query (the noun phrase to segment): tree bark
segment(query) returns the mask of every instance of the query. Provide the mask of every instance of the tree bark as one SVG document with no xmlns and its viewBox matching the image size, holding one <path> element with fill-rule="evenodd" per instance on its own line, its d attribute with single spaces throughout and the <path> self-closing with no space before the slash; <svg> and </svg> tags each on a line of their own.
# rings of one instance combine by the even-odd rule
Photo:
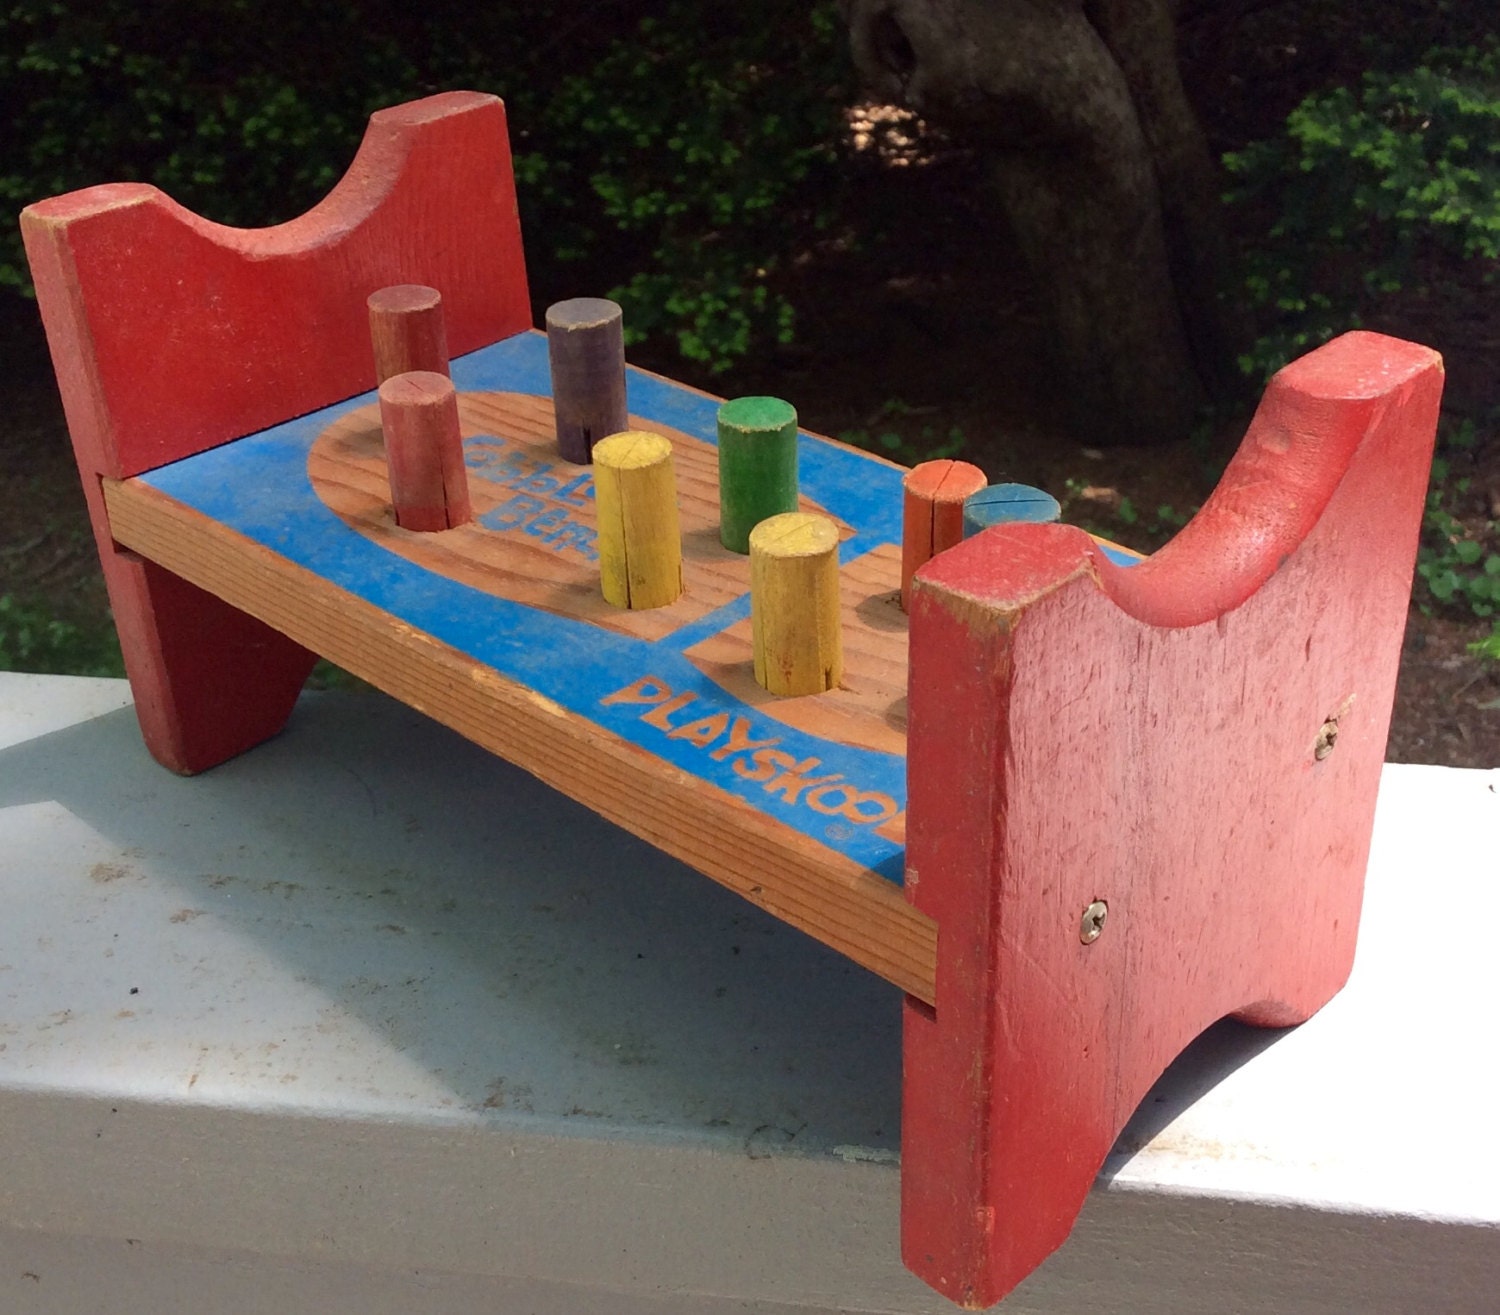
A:
<svg viewBox="0 0 1500 1315">
<path fill-rule="evenodd" d="M 1192 427 L 1198 405 L 1220 377 L 1226 350 L 1214 293 L 1218 264 L 1215 169 L 1177 73 L 1172 0 L 842 0 L 857 66 L 878 94 L 898 98 L 990 154 L 998 197 L 1052 310 L 1057 358 L 1065 372 L 1075 431 L 1095 443 L 1147 443 L 1182 438 Z"/>
</svg>

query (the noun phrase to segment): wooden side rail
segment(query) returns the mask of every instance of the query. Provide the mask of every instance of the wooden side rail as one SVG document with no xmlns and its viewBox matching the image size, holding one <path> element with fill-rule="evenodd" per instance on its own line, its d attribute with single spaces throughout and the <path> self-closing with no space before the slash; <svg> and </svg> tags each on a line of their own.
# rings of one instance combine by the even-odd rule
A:
<svg viewBox="0 0 1500 1315">
<path fill-rule="evenodd" d="M 902 1182 L 904 1259 L 925 1280 L 967 1307 L 993 1304 L 1064 1240 L 1113 1141 L 1153 1082 L 1193 1037 L 1225 1014 L 1270 1027 L 1304 1021 L 1343 985 L 1352 964 L 1378 778 L 1384 753 L 1442 382 L 1441 359 L 1425 347 L 1355 332 L 1284 369 L 1271 384 L 1242 448 L 1213 497 L 1173 543 L 1138 568 L 1119 570 L 1076 528 L 1021 525 L 992 530 L 937 558 L 916 576 L 912 612 L 906 893 L 939 927 L 935 1008 L 909 1001 L 905 1021 Z"/>
</svg>

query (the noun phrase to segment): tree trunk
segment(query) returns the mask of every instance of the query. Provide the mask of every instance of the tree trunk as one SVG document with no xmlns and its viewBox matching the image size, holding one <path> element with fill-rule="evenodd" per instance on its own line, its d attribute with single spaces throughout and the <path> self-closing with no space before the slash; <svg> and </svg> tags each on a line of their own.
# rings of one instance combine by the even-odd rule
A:
<svg viewBox="0 0 1500 1315">
<path fill-rule="evenodd" d="M 1051 306 L 1056 347 L 1080 436 L 1097 443 L 1147 443 L 1181 438 L 1191 429 L 1198 404 L 1220 377 L 1225 351 L 1214 290 L 1218 259 L 1214 165 L 1178 77 L 1171 0 L 843 0 L 856 62 L 877 93 L 899 98 L 991 155 L 997 196 Z"/>
</svg>

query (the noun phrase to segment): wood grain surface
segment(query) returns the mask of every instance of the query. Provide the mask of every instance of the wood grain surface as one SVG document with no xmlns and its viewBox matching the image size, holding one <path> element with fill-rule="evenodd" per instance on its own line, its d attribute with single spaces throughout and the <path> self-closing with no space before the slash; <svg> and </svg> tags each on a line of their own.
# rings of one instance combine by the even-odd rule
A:
<svg viewBox="0 0 1500 1315">
<path fill-rule="evenodd" d="M 932 999 L 936 954 L 936 925 L 904 899 L 899 887 L 739 800 L 566 710 L 142 482 L 106 480 L 104 493 L 113 533 L 121 544 L 229 603 L 533 774 L 921 999 Z M 656 614 L 618 612 L 630 621 Z M 450 539 L 462 531 L 452 531 L 422 539 Z"/>
<path fill-rule="evenodd" d="M 441 534 L 412 534 L 394 523 L 377 410 L 365 406 L 337 421 L 316 439 L 308 459 L 308 475 L 318 495 L 351 528 L 408 560 L 477 589 L 641 639 L 657 640 L 749 593 L 750 559 L 721 545 L 718 530 L 717 454 L 712 445 L 638 415 L 630 418 L 631 429 L 660 434 L 672 442 L 683 544 L 683 593 L 674 603 L 636 612 L 608 604 L 599 590 L 599 566 L 580 550 L 558 551 L 521 526 L 498 531 L 485 525 L 512 491 L 486 478 L 483 462 L 471 454 L 468 480 L 475 521 Z M 899 606 L 900 548 L 884 544 L 846 564 L 840 572 L 845 670 L 838 689 L 819 695 L 785 698 L 768 695 L 755 681 L 749 617 L 701 641 L 686 654 L 706 675 L 768 716 L 832 741 L 904 755 L 907 621 Z M 465 436 L 494 435 L 550 461 L 557 461 L 552 402 L 548 398 L 516 393 L 461 393 L 460 414 Z M 569 518 L 593 529 L 596 515 L 587 491 L 592 475 L 588 467 L 576 466 L 578 486 L 553 500 L 569 505 Z M 800 510 L 828 515 L 825 509 L 803 496 Z M 853 529 L 833 517 L 846 540 Z"/>
</svg>

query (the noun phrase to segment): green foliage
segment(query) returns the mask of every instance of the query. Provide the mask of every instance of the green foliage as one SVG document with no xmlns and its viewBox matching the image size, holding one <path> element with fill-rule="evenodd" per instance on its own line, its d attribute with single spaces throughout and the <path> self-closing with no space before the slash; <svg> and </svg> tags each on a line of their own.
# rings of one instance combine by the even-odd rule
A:
<svg viewBox="0 0 1500 1315">
<path fill-rule="evenodd" d="M 1500 613 L 1500 551 L 1496 548 L 1495 523 L 1488 522 L 1477 537 L 1444 506 L 1448 491 L 1438 486 L 1429 492 L 1417 570 L 1433 600 L 1485 619 Z M 1443 462 L 1434 462 L 1434 481 L 1447 478 Z M 1467 492 L 1466 481 L 1457 481 L 1456 493 Z"/>
<path fill-rule="evenodd" d="M 6 594 L 0 596 L 0 670 L 96 676 L 123 676 L 123 665 L 117 640 L 111 627 L 84 629 L 59 619 L 46 606 Z"/>
<path fill-rule="evenodd" d="M 1500 40 L 1490 37 L 1477 46 L 1429 51 L 1419 66 L 1404 72 L 1368 71 L 1357 87 L 1335 87 L 1309 96 L 1288 117 L 1283 135 L 1224 157 L 1236 184 L 1228 199 L 1264 220 L 1266 239 L 1248 244 L 1244 283 L 1249 302 L 1263 317 L 1261 337 L 1241 362 L 1246 373 L 1266 378 L 1292 357 L 1359 323 L 1396 294 L 1423 295 L 1443 284 L 1492 282 L 1500 261 Z"/>
<path fill-rule="evenodd" d="M 1261 335 L 1240 364 L 1248 375 L 1267 378 L 1290 359 L 1340 332 L 1425 298 L 1454 298 L 1493 285 L 1500 266 L 1500 40 L 1489 34 L 1462 48 L 1430 49 L 1416 67 L 1392 72 L 1392 51 L 1381 52 L 1389 67 L 1366 72 L 1356 86 L 1335 86 L 1308 97 L 1288 116 L 1282 136 L 1254 144 L 1224 160 L 1236 182 L 1228 201 L 1262 223 L 1265 239 L 1246 244 L 1244 283 L 1248 300 L 1261 317 Z M 1473 652 L 1500 659 L 1500 543 L 1495 524 L 1471 513 L 1468 481 L 1453 474 L 1453 460 L 1476 443 L 1474 426 L 1446 424 L 1434 463 L 1418 558 L 1418 598 L 1424 607 L 1467 618 L 1494 619 L 1492 633 L 1472 646 Z"/>
<path fill-rule="evenodd" d="M 1500 552 L 1492 548 L 1495 526 L 1490 522 L 1483 538 L 1472 537 L 1466 526 L 1444 507 L 1444 489 L 1436 488 L 1430 491 L 1424 521 L 1424 541 L 1420 550 L 1417 570 L 1434 600 L 1483 618 L 1495 616 L 1500 608 Z"/>
<path fill-rule="evenodd" d="M 308 678 L 307 687 L 316 690 L 341 690 L 353 692 L 368 692 L 372 687 L 358 677 L 323 659 L 319 659 L 315 664 Z"/>
<path fill-rule="evenodd" d="M 319 198 L 347 165 L 369 110 L 415 88 L 418 77 L 392 40 L 365 36 L 357 4 L 310 6 L 292 33 L 282 26 L 284 6 L 231 0 L 196 6 L 172 1 L 147 7 L 111 3 L 83 6 L 31 1 L 0 10 L 0 80 L 11 116 L 0 154 L 0 196 L 13 211 L 44 196 L 106 181 L 149 181 L 210 218 L 237 225 L 259 225 L 290 217 Z M 0 256 L 0 283 L 25 288 L 28 276 L 13 229 Z M 352 65 L 362 76 L 345 77 Z"/>
<path fill-rule="evenodd" d="M 45 196 L 108 181 L 151 181 L 186 206 L 221 222 L 253 227 L 292 218 L 320 198 L 347 167 L 371 110 L 435 91 L 467 86 L 507 98 L 533 288 L 546 296 L 614 293 L 626 306 L 629 335 L 674 341 L 683 356 L 718 370 L 757 347 L 791 338 L 792 310 L 774 280 L 795 253 L 794 235 L 817 231 L 832 214 L 846 59 L 832 1 L 776 0 L 744 7 L 638 0 L 583 6 L 559 0 L 478 8 L 452 0 L 431 0 L 419 10 L 392 0 L 295 3 L 291 0 L 167 0 L 148 6 L 101 0 L 89 6 L 29 0 L 0 8 L 0 76 L 9 115 L 0 150 L 0 198 L 14 210 Z M 0 285 L 27 286 L 18 237 L 12 228 L 0 246 Z"/>
<path fill-rule="evenodd" d="M 47 603 L 0 594 L 0 670 L 84 676 L 121 677 L 126 673 L 117 637 L 107 618 L 101 618 L 96 625 L 80 626 L 57 617 Z M 315 666 L 307 683 L 314 689 L 366 690 L 370 688 L 362 681 L 330 663 L 320 660 Z"/>
<path fill-rule="evenodd" d="M 609 293 L 626 308 L 627 341 L 670 336 L 683 356 L 719 372 L 760 344 L 792 340 L 794 311 L 772 280 L 788 256 L 787 233 L 822 229 L 831 217 L 841 111 L 842 41 L 831 4 L 713 8 L 678 0 L 639 20 L 632 31 L 613 40 L 589 69 L 560 78 L 547 99 L 539 146 L 518 160 L 518 171 L 547 215 L 562 260 L 577 259 L 603 247 L 631 256 L 638 267 Z"/>
<path fill-rule="evenodd" d="M 1477 656 L 1494 661 L 1500 662 L 1500 619 L 1496 619 L 1489 635 L 1469 645 L 1467 650 Z"/>
<path fill-rule="evenodd" d="M 873 433 L 869 426 L 839 432 L 837 436 L 841 441 L 907 466 L 915 466 L 925 461 L 957 458 L 967 446 L 967 438 L 960 427 L 952 426 L 942 433 L 932 424 L 912 425 L 911 419 L 935 408 L 913 408 L 898 398 L 885 400 L 876 415 L 873 424 L 909 422 L 901 426 L 907 433 L 889 426 Z"/>
<path fill-rule="evenodd" d="M 1160 504 L 1150 518 L 1144 517 L 1128 496 L 1122 496 L 1114 510 L 1115 517 L 1126 526 L 1140 526 L 1145 533 L 1154 537 L 1170 536 L 1187 523 L 1190 514 L 1179 512 L 1169 504 Z"/>
<path fill-rule="evenodd" d="M 1128 495 L 1117 495 L 1114 489 L 1095 490 L 1079 478 L 1067 478 L 1064 483 L 1064 493 L 1060 500 L 1064 521 L 1077 524 L 1093 533 L 1118 542 L 1139 552 L 1150 553 L 1165 545 L 1195 514 L 1196 508 L 1180 511 L 1170 504 L 1160 504 L 1150 513 L 1143 512 Z"/>
<path fill-rule="evenodd" d="M 1469 493 L 1469 480 L 1452 476 L 1450 458 L 1474 447 L 1477 435 L 1472 421 L 1445 427 L 1440 437 L 1439 454 L 1435 456 L 1417 563 L 1417 574 L 1425 587 L 1425 607 L 1436 605 L 1451 613 L 1483 619 L 1495 618 L 1493 634 L 1470 647 L 1473 652 L 1500 658 L 1500 528 L 1492 521 L 1466 522 L 1453 513 L 1454 504 Z"/>
</svg>

